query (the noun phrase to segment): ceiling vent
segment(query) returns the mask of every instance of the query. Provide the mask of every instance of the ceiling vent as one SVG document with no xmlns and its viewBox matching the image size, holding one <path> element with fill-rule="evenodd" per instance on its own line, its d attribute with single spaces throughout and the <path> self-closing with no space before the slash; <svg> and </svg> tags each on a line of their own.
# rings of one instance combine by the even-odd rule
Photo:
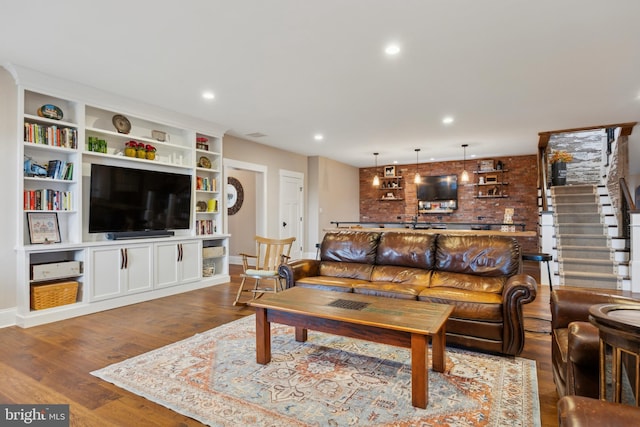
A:
<svg viewBox="0 0 640 427">
<path fill-rule="evenodd" d="M 255 133 L 246 134 L 246 136 L 254 138 L 259 138 L 268 136 L 260 132 L 253 132 Z"/>
</svg>

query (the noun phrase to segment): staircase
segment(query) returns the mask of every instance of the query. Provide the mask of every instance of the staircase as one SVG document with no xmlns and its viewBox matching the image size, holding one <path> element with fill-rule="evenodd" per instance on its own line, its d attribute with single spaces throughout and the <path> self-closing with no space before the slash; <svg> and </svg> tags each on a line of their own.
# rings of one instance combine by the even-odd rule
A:
<svg viewBox="0 0 640 427">
<path fill-rule="evenodd" d="M 591 288 L 622 289 L 622 280 L 628 280 L 628 252 L 625 242 L 617 238 L 617 228 L 615 222 L 615 216 L 607 214 L 606 209 L 601 200 L 608 197 L 600 195 L 598 186 L 591 184 L 582 185 L 555 186 L 551 188 L 551 195 L 553 210 L 559 281 L 560 285 Z"/>
</svg>

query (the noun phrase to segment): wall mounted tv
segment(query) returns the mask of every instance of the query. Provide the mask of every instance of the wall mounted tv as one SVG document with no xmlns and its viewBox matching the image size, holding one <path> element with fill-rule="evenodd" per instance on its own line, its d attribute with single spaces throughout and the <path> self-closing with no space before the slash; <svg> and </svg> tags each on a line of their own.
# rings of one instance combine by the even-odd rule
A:
<svg viewBox="0 0 640 427">
<path fill-rule="evenodd" d="M 96 164 L 91 164 L 89 220 L 88 229 L 90 233 L 108 233 L 107 238 L 132 237 L 141 237 L 172 234 L 169 230 L 190 229 L 191 195 L 191 175 Z"/>
<path fill-rule="evenodd" d="M 441 176 L 425 176 L 421 177 L 421 181 L 417 188 L 417 195 L 418 201 L 427 202 L 457 201 L 457 191 L 458 187 L 457 180 L 457 175 L 443 175 Z M 455 207 L 457 208 L 457 203 L 454 203 Z"/>
</svg>

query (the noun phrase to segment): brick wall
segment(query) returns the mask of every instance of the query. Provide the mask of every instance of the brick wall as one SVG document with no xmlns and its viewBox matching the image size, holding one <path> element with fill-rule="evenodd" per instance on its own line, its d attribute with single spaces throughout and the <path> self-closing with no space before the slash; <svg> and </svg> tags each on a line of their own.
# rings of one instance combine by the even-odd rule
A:
<svg viewBox="0 0 640 427">
<path fill-rule="evenodd" d="M 537 231 L 538 217 L 537 194 L 537 155 L 528 156 L 496 157 L 494 161 L 502 161 L 505 171 L 505 180 L 509 184 L 503 188 L 508 198 L 476 198 L 477 187 L 473 185 L 477 175 L 471 172 L 477 168 L 478 158 L 465 163 L 470 176 L 470 184 L 459 184 L 458 193 L 458 209 L 450 214 L 419 214 L 419 222 L 451 222 L 502 223 L 505 208 L 514 208 L 513 223 L 525 223 L 527 231 Z M 402 190 L 397 190 L 396 195 L 403 200 L 380 200 L 386 191 L 373 187 L 372 183 L 376 168 L 360 168 L 360 222 L 392 222 L 403 221 L 410 222 L 417 214 L 417 205 L 416 186 L 413 182 L 416 165 L 410 165 L 396 165 L 396 173 L 403 177 Z M 419 163 L 419 173 L 423 176 L 434 175 L 460 174 L 464 165 L 462 161 Z M 519 239 L 524 252 L 538 252 L 538 237 Z M 379 171 L 384 170 L 380 166 Z"/>
</svg>

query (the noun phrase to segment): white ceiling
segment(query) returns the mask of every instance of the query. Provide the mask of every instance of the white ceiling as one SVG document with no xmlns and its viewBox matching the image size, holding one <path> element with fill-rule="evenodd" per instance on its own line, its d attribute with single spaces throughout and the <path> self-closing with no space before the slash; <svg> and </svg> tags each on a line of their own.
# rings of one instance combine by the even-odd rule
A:
<svg viewBox="0 0 640 427">
<path fill-rule="evenodd" d="M 183 0 L 112 0 L 99 2 L 82 0 L 7 0 L 0 4 L 0 59 L 218 123 L 233 135 L 310 156 L 320 155 L 359 167 L 374 165 L 373 152 L 380 152 L 379 163 L 415 163 L 415 148 L 421 148 L 420 161 L 461 159 L 461 144 L 469 144 L 466 157 L 535 154 L 540 131 L 640 120 L 640 1 L 636 0 L 482 0 Z M 382 50 L 388 42 L 397 42 L 403 50 L 397 57 L 386 57 Z M 213 101 L 204 101 L 200 95 L 207 88 L 217 95 Z M 448 127 L 440 122 L 446 114 L 456 118 Z M 318 131 L 326 137 L 319 143 L 312 138 Z M 257 132 L 267 135 L 256 139 L 245 135 Z M 639 138 L 640 129 L 635 129 L 631 139 Z"/>
</svg>

